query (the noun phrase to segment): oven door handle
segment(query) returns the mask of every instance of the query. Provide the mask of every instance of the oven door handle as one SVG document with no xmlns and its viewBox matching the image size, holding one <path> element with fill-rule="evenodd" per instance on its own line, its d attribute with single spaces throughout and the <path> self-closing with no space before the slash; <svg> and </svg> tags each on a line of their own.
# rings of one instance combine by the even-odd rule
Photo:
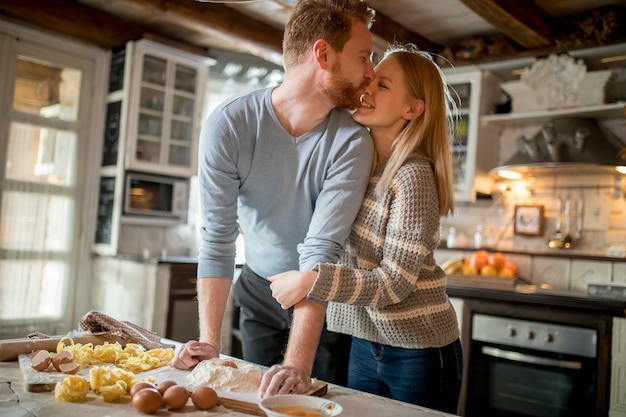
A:
<svg viewBox="0 0 626 417">
<path fill-rule="evenodd" d="M 482 346 L 482 353 L 494 357 L 506 359 L 514 361 L 540 365 L 550 366 L 569 369 L 582 369 L 582 363 L 575 361 L 568 361 L 539 357 L 522 353 L 509 351 L 497 348 L 486 346 Z"/>
</svg>

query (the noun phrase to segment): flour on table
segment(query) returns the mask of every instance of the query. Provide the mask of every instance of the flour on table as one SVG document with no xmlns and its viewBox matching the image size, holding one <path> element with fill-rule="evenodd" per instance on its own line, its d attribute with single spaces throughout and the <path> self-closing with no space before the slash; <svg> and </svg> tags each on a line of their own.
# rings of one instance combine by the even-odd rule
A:
<svg viewBox="0 0 626 417">
<path fill-rule="evenodd" d="M 236 361 L 238 368 L 228 366 L 218 365 L 224 360 L 219 358 L 215 358 L 200 362 L 187 377 L 187 386 L 188 390 L 192 391 L 199 386 L 208 386 L 219 391 L 246 392 L 258 391 L 263 373 L 260 367 L 253 364 Z"/>
</svg>

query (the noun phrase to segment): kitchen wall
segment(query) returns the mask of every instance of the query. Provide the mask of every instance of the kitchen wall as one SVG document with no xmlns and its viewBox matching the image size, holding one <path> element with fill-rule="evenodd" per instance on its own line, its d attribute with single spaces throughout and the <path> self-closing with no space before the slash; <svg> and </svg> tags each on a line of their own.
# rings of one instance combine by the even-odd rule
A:
<svg viewBox="0 0 626 417">
<path fill-rule="evenodd" d="M 442 242 L 446 241 L 450 227 L 454 227 L 456 234 L 456 248 L 473 249 L 475 229 L 479 224 L 483 230 L 482 244 L 491 250 L 498 250 L 567 255 L 624 256 L 623 249 L 626 245 L 626 200 L 623 193 L 626 188 L 626 177 L 604 174 L 582 175 L 553 175 L 537 178 L 533 181 L 499 182 L 493 184 L 491 199 L 479 199 L 473 203 L 460 203 L 454 216 L 442 219 Z M 199 243 L 198 229 L 199 225 L 197 186 L 192 178 L 192 192 L 188 224 L 173 226 L 150 226 L 126 225 L 122 226 L 119 253 L 140 256 L 148 253 L 149 257 L 172 256 L 196 256 Z M 576 228 L 576 200 L 582 198 L 584 202 L 583 209 L 582 236 L 571 249 L 550 249 L 547 243 L 556 228 L 558 198 L 564 199 L 569 195 L 572 199 L 571 227 Z M 543 235 L 538 236 L 515 235 L 513 221 L 515 206 L 520 204 L 536 204 L 544 206 L 545 223 Z M 498 143 L 498 159 L 500 163 L 508 159 L 512 150 L 516 150 L 515 141 L 521 134 L 531 137 L 541 129 L 543 125 L 532 125 L 521 128 L 507 128 L 502 131 Z M 601 122 L 602 127 L 612 132 L 626 145 L 626 132 L 623 119 Z"/>
<path fill-rule="evenodd" d="M 451 226 L 456 230 L 456 248 L 474 249 L 474 235 L 478 225 L 483 231 L 482 243 L 487 249 L 536 253 L 603 256 L 621 254 L 626 246 L 626 201 L 624 197 L 626 178 L 606 174 L 588 175 L 584 172 L 579 175 L 565 175 L 559 174 L 537 177 L 532 181 L 492 182 L 491 199 L 480 199 L 472 203 L 459 203 L 455 215 L 442 219 L 442 242 L 445 242 Z M 197 188 L 192 178 L 190 211 L 188 224 L 175 226 L 149 226 L 127 225 L 122 226 L 119 253 L 153 257 L 168 256 L 196 256 L 199 243 L 198 229 L 199 225 Z M 279 82 L 282 77 L 277 68 L 271 64 L 263 70 L 264 61 L 245 55 L 223 52 L 217 59 L 217 64 L 211 68 L 206 86 L 205 114 L 209 113 L 220 103 L 233 94 Z M 547 242 L 556 229 L 557 209 L 557 199 L 564 199 L 569 196 L 572 200 L 571 229 L 576 227 L 576 201 L 580 199 L 584 201 L 582 213 L 582 236 L 571 249 L 550 249 Z M 479 139 L 479 152 L 497 153 L 497 165 L 509 159 L 517 150 L 516 140 L 521 136 L 532 137 L 541 130 L 543 124 L 529 124 L 515 127 L 507 126 L 497 131 L 496 148 L 481 148 Z M 514 233 L 513 219 L 515 206 L 521 204 L 541 205 L 544 209 L 545 223 L 542 234 L 538 236 L 519 235 Z M 626 145 L 625 117 L 600 121 L 601 128 L 622 145 Z M 626 69 L 618 66 L 616 77 L 620 83 L 613 82 L 612 89 L 606 93 L 614 100 L 626 95 Z M 261 79 L 250 77 L 245 74 L 261 74 Z M 481 168 L 488 171 L 493 166 Z M 616 93 L 615 86 L 621 91 Z"/>
<path fill-rule="evenodd" d="M 474 203 L 461 204 L 453 217 L 442 219 L 442 241 L 446 240 L 450 227 L 454 227 L 456 234 L 456 247 L 473 249 L 476 226 L 481 225 L 483 229 L 483 243 L 493 250 L 512 250 L 524 252 L 559 254 L 579 254 L 599 256 L 606 256 L 626 246 L 626 200 L 623 193 L 626 188 L 626 177 L 621 175 L 605 174 L 591 174 L 584 171 L 577 175 L 569 175 L 557 174 L 538 177 L 531 181 L 502 181 L 493 183 L 491 200 L 478 200 Z M 557 214 L 557 200 L 560 196 L 564 200 L 568 195 L 572 200 L 571 226 L 574 230 L 576 226 L 576 200 L 583 198 L 582 225 L 582 238 L 570 249 L 550 249 L 547 244 L 551 234 L 555 233 Z M 514 235 L 513 219 L 515 206 L 520 204 L 535 204 L 544 206 L 545 224 L 544 233 L 539 236 Z M 507 127 L 501 131 L 498 140 L 498 164 L 503 164 L 517 149 L 516 140 L 522 135 L 532 138 L 544 125 L 536 124 L 522 127 Z M 601 128 L 611 133 L 626 146 L 626 118 L 600 121 Z M 494 151 L 489 149 L 482 149 L 486 152 Z"/>
</svg>

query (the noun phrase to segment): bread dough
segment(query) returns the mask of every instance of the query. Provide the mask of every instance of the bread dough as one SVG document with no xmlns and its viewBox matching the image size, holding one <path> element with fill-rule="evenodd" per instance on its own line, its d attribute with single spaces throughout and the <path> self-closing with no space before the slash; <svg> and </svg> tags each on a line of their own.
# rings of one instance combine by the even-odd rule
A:
<svg viewBox="0 0 626 417">
<path fill-rule="evenodd" d="M 258 391 L 260 384 L 263 372 L 259 366 L 241 361 L 235 361 L 237 368 L 222 365 L 225 359 L 215 358 L 200 362 L 187 377 L 187 386 L 188 390 L 192 391 L 199 386 L 208 386 L 218 391 L 247 392 L 253 392 Z"/>
</svg>

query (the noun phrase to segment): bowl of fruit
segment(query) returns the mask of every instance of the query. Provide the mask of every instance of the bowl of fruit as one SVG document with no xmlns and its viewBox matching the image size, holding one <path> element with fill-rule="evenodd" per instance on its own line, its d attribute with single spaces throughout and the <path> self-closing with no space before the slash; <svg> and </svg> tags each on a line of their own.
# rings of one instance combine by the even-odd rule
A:
<svg viewBox="0 0 626 417">
<path fill-rule="evenodd" d="M 477 250 L 468 257 L 451 259 L 444 262 L 441 266 L 443 270 L 447 273 L 449 282 L 464 283 L 477 283 L 503 285 L 512 287 L 521 281 L 525 281 L 518 276 L 518 265 L 513 261 L 508 259 L 504 253 L 500 252 L 489 252 L 485 250 Z"/>
</svg>

